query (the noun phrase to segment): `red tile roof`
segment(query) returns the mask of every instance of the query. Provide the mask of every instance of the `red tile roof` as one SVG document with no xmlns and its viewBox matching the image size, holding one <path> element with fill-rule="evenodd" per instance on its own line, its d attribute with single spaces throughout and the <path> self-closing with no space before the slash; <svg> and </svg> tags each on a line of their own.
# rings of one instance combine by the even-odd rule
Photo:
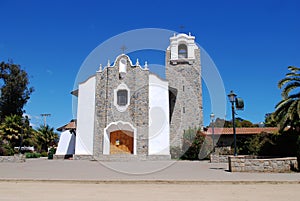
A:
<svg viewBox="0 0 300 201">
<path fill-rule="evenodd" d="M 247 128 L 236 128 L 236 134 L 241 134 L 245 135 L 247 134 L 251 135 L 255 134 L 259 134 L 263 132 L 270 133 L 274 133 L 278 132 L 279 129 L 276 127 L 261 127 L 263 128 L 255 127 L 251 127 Z M 233 128 L 214 128 L 214 134 L 230 135 L 233 134 Z M 212 128 L 208 128 L 208 130 L 204 132 L 207 135 L 211 135 L 212 133 Z"/>
<path fill-rule="evenodd" d="M 73 120 L 72 121 L 65 125 L 61 127 L 57 128 L 57 131 L 62 131 L 67 130 L 76 129 L 76 122 L 77 121 Z"/>
</svg>

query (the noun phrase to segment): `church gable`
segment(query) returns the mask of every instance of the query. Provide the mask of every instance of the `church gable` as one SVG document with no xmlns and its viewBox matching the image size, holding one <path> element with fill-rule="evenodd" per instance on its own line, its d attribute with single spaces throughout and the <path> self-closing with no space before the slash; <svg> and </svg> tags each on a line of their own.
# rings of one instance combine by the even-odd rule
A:
<svg viewBox="0 0 300 201">
<path fill-rule="evenodd" d="M 145 139 L 139 142 L 137 149 L 137 154 L 142 153 L 147 154 L 148 144 L 147 140 L 148 136 L 148 112 L 149 105 L 148 101 L 149 93 L 149 69 L 143 69 L 139 64 L 133 65 L 131 59 L 126 55 L 122 54 L 116 58 L 113 66 L 107 66 L 102 70 L 101 68 L 96 75 L 96 122 L 95 137 L 94 141 L 96 145 L 94 148 L 94 152 L 100 155 L 102 151 L 99 148 L 103 142 L 103 131 L 110 123 L 120 121 L 126 122 L 137 129 L 137 138 Z"/>
</svg>

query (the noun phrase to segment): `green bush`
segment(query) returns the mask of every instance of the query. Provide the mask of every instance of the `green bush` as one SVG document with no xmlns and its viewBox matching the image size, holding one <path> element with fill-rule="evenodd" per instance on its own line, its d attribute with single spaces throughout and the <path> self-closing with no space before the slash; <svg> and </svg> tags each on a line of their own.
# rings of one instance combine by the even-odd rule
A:
<svg viewBox="0 0 300 201">
<path fill-rule="evenodd" d="M 260 133 L 262 134 L 252 136 L 251 138 L 240 139 L 237 144 L 238 144 L 238 146 L 239 154 L 254 155 L 266 156 L 270 156 L 275 154 L 274 149 L 276 145 L 276 139 L 278 136 L 278 135 L 266 133 Z"/>
<path fill-rule="evenodd" d="M 26 154 L 25 152 L 25 157 L 28 158 L 40 158 L 41 156 L 41 154 L 39 153 L 33 152 L 35 153 L 28 152 Z"/>
<path fill-rule="evenodd" d="M 56 149 L 54 147 L 50 148 L 50 149 L 48 153 L 48 159 L 53 159 L 54 154 L 56 153 Z"/>
<path fill-rule="evenodd" d="M 2 144 L 0 148 L 0 156 L 11 156 L 15 154 L 14 150 L 7 144 Z"/>
<path fill-rule="evenodd" d="M 299 150 L 299 144 L 297 148 L 297 139 L 299 138 L 299 134 L 295 132 L 287 131 L 285 133 L 279 134 L 262 133 L 251 137 L 246 137 L 242 138 L 239 136 L 237 140 L 237 142 L 238 154 L 243 155 L 248 155 L 269 156 L 280 157 L 297 156 L 297 150 Z"/>
<path fill-rule="evenodd" d="M 41 157 L 47 157 L 48 155 L 48 153 L 46 152 L 41 152 Z"/>
<path fill-rule="evenodd" d="M 55 154 L 56 152 L 56 148 L 52 147 L 51 147 L 49 151 L 50 154 Z"/>
</svg>

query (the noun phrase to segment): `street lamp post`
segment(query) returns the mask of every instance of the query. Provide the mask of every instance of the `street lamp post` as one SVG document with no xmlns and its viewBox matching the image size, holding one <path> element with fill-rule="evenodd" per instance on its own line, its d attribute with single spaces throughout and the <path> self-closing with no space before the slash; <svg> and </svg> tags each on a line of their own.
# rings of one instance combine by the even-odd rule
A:
<svg viewBox="0 0 300 201">
<path fill-rule="evenodd" d="M 213 146 L 213 153 L 215 151 L 215 147 L 214 136 L 214 121 L 215 115 L 216 114 L 212 113 L 210 115 L 211 120 L 212 132 L 212 140 L 213 144 L 212 142 Z"/>
<path fill-rule="evenodd" d="M 236 134 L 235 121 L 235 108 L 234 104 L 236 100 L 236 96 L 237 96 L 232 90 L 228 95 L 229 99 L 231 103 L 232 113 L 232 119 L 233 127 L 234 143 L 234 156 L 237 156 L 236 138 Z"/>
</svg>

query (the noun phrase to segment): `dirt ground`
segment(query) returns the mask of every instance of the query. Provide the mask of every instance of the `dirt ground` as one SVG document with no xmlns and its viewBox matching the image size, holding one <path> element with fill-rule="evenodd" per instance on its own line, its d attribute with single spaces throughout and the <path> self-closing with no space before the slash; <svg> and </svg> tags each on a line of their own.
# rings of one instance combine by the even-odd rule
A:
<svg viewBox="0 0 300 201">
<path fill-rule="evenodd" d="M 52 182 L 35 181 L 31 182 L 21 181 L 0 181 L 0 200 L 11 201 L 21 200 L 24 201 L 51 201 L 55 200 L 66 201 L 70 200 L 75 201 L 79 200 L 98 201 L 146 201 L 187 201 L 191 200 L 196 201 L 200 200 L 211 201 L 219 200 L 220 201 L 257 201 L 261 200 L 265 201 L 269 200 L 276 201 L 280 201 L 299 200 L 300 196 L 300 184 L 269 184 L 265 183 L 251 184 L 223 184 L 214 183 L 200 184 L 194 183 L 178 184 L 144 183 L 82 183 L 60 182 L 50 181 Z"/>
</svg>

